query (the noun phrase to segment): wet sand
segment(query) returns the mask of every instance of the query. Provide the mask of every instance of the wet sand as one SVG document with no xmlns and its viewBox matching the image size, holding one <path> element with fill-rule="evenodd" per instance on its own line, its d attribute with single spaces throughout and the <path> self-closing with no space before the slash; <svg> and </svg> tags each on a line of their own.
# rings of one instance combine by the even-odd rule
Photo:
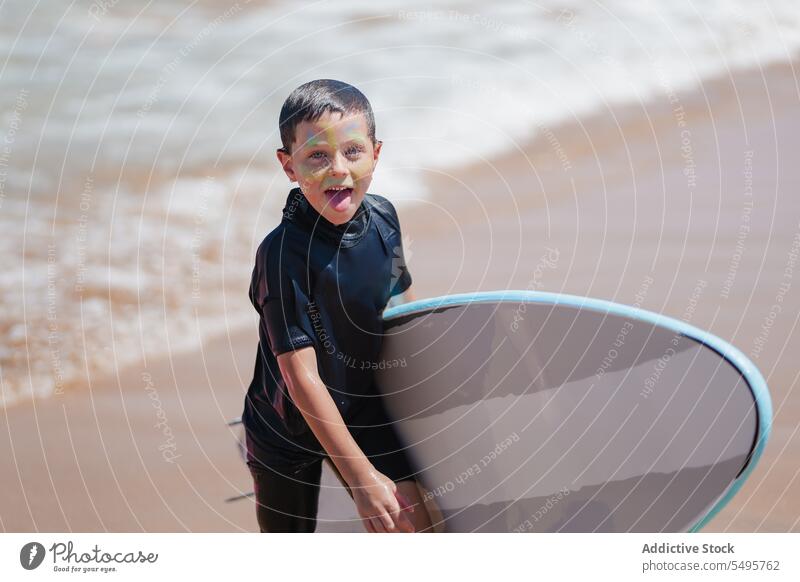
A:
<svg viewBox="0 0 800 582">
<path fill-rule="evenodd" d="M 416 206 L 399 206 L 408 260 L 418 297 L 503 289 L 535 289 L 594 297 L 632 304 L 685 320 L 733 343 L 756 362 L 770 385 L 775 413 L 772 438 L 755 473 L 706 531 L 800 531 L 800 399 L 795 392 L 800 335 L 794 332 L 800 312 L 797 265 L 792 263 L 793 242 L 800 234 L 799 93 L 793 64 L 782 64 L 705 82 L 700 90 L 674 92 L 643 104 L 617 107 L 591 117 L 544 129 L 539 139 L 521 145 L 517 152 L 449 171 L 429 173 L 435 197 Z M 251 490 L 249 475 L 236 450 L 236 432 L 224 423 L 241 412 L 243 397 L 252 374 L 257 338 L 255 318 L 252 326 L 206 342 L 201 350 L 179 353 L 124 369 L 112 378 L 91 378 L 83 387 L 43 400 L 15 405 L 0 414 L 0 466 L 5 477 L 0 504 L 0 527 L 4 531 L 257 531 L 252 499 L 225 504 L 225 498 Z M 325 472 L 318 531 L 360 531 L 352 503 L 334 477 Z M 555 252 L 559 256 L 554 268 L 536 269 L 542 255 Z M 781 313 L 769 316 L 777 303 Z"/>
</svg>

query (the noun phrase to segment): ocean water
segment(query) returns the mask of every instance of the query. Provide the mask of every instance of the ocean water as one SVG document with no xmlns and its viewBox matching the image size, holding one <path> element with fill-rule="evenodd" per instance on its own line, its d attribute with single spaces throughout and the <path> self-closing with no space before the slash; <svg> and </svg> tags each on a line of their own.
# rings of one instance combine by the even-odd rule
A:
<svg viewBox="0 0 800 582">
<path fill-rule="evenodd" d="M 0 404 L 63 393 L 81 382 L 86 373 L 109 374 L 129 363 L 196 345 L 206 336 L 256 322 L 246 294 L 255 247 L 276 223 L 289 185 L 275 162 L 278 109 L 292 88 L 313 78 L 338 78 L 355 84 L 371 99 L 384 149 L 371 190 L 409 204 L 426 197 L 425 176 L 475 163 L 526 142 L 551 125 L 580 118 L 614 104 L 659 98 L 665 89 L 689 90 L 709 77 L 792 58 L 800 45 L 800 11 L 795 0 L 765 2 L 740 0 L 476 2 L 394 0 L 187 2 L 15 0 L 0 5 L 0 202 L 1 250 L 7 258 L 0 276 Z"/>
</svg>

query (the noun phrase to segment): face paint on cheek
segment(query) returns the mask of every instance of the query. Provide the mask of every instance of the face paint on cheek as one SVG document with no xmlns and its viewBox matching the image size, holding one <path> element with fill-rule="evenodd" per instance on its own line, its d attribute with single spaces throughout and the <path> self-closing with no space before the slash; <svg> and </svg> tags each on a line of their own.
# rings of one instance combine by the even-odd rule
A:
<svg viewBox="0 0 800 582">
<path fill-rule="evenodd" d="M 356 180 L 359 180 L 371 176 L 374 169 L 374 161 L 371 156 L 366 155 L 362 155 L 358 160 L 353 162 L 350 168 L 352 174 Z"/>
<path fill-rule="evenodd" d="M 296 171 L 301 178 L 307 181 L 316 182 L 320 182 L 324 177 L 327 169 L 325 165 L 304 161 L 296 166 Z"/>
</svg>

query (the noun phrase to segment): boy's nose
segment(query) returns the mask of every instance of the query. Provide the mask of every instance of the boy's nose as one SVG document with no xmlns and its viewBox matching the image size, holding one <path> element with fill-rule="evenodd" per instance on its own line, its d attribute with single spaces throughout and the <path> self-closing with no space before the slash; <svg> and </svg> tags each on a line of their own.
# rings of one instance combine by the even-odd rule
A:
<svg viewBox="0 0 800 582">
<path fill-rule="evenodd" d="M 345 175 L 347 171 L 344 156 L 337 152 L 333 155 L 333 158 L 331 165 L 331 173 L 335 175 Z"/>
</svg>

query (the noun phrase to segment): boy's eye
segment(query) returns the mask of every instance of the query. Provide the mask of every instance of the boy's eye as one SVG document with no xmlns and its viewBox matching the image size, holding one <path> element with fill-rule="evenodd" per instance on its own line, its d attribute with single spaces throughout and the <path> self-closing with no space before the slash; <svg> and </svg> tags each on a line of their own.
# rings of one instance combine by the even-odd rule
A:
<svg viewBox="0 0 800 582">
<path fill-rule="evenodd" d="M 345 154 L 349 157 L 356 157 L 361 154 L 364 150 L 364 148 L 360 146 L 353 146 L 349 148 L 348 148 Z"/>
<path fill-rule="evenodd" d="M 327 155 L 323 152 L 318 151 L 313 153 L 309 156 L 310 158 L 321 159 L 323 158 Z"/>
</svg>

